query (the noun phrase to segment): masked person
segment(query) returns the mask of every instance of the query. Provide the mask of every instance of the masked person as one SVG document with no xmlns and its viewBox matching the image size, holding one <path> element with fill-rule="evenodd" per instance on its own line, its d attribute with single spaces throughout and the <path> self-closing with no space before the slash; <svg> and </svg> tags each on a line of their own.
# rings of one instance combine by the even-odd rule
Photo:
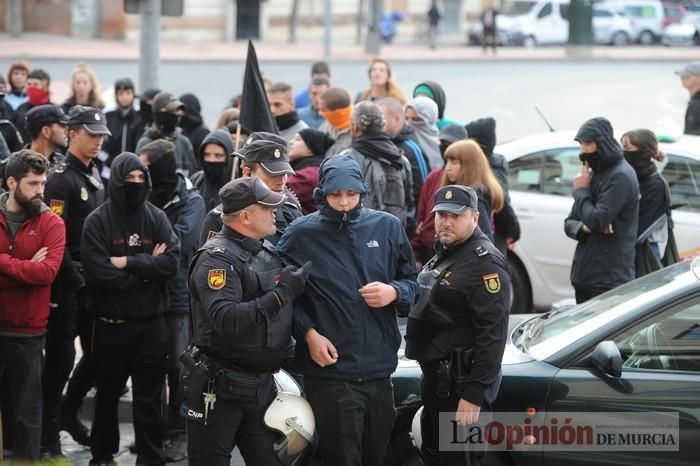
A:
<svg viewBox="0 0 700 466">
<path fill-rule="evenodd" d="M 176 162 L 178 172 L 188 177 L 193 173 L 196 166 L 194 155 L 193 148 L 188 138 L 183 135 L 178 129 L 181 117 L 183 116 L 186 108 L 184 103 L 177 99 L 173 94 L 166 92 L 160 92 L 154 98 L 152 106 L 153 121 L 153 125 L 148 128 L 145 133 L 139 140 L 136 147 L 137 153 L 146 144 L 157 139 L 166 139 L 175 144 L 176 148 Z"/>
<path fill-rule="evenodd" d="M 161 92 L 161 90 L 152 88 L 144 91 L 140 94 L 139 99 L 139 113 L 143 120 L 145 127 L 150 127 L 153 123 L 153 103 L 155 96 Z"/>
<path fill-rule="evenodd" d="M 476 424 L 482 411 L 488 411 L 499 390 L 501 361 L 506 342 L 512 288 L 509 267 L 505 258 L 480 230 L 477 192 L 470 187 L 454 185 L 440 187 L 434 198 L 435 228 L 438 239 L 437 254 L 425 264 L 418 277 L 421 293 L 417 303 L 408 316 L 406 335 L 406 356 L 420 363 L 422 375 L 421 394 L 425 409 L 421 420 L 422 456 L 426 466 L 464 466 L 479 465 L 482 453 L 474 450 L 453 452 L 439 452 L 439 432 L 455 428 L 451 421 L 461 425 Z M 440 413 L 453 413 L 455 417 L 441 423 Z"/>
<path fill-rule="evenodd" d="M 429 161 L 430 168 L 439 168 L 442 164 L 442 160 L 440 152 L 437 125 L 437 104 L 432 100 L 423 96 L 419 96 L 409 101 L 405 108 L 407 125 L 414 129 L 414 140 L 421 149 L 423 153 Z"/>
<path fill-rule="evenodd" d="M 271 112 L 275 119 L 280 135 L 287 143 L 291 141 L 298 132 L 308 127 L 306 123 L 300 119 L 294 105 L 294 99 L 291 85 L 280 82 L 272 85 L 268 93 L 268 98 L 270 105 Z"/>
<path fill-rule="evenodd" d="M 113 464 L 113 457 L 119 447 L 118 403 L 127 378 L 132 377 L 135 442 L 138 464 L 162 465 L 166 461 L 162 450 L 161 413 L 161 398 L 166 368 L 166 329 L 167 283 L 178 274 L 180 244 L 165 213 L 147 201 L 151 185 L 148 169 L 134 153 L 123 153 L 116 157 L 112 165 L 108 200 L 86 219 L 81 241 L 81 255 L 86 274 L 88 311 L 95 317 L 93 353 L 97 392 L 91 439 L 92 464 Z"/>
<path fill-rule="evenodd" d="M 188 93 L 180 95 L 179 100 L 185 104 L 185 112 L 181 119 L 180 124 L 182 130 L 182 134 L 189 139 L 194 149 L 199 149 L 203 140 L 210 134 L 210 130 L 204 124 L 202 114 L 201 104 L 198 98 L 194 94 Z M 196 170 L 202 169 L 198 159 L 195 158 L 195 166 Z"/>
<path fill-rule="evenodd" d="M 266 427 L 263 417 L 276 392 L 272 373 L 279 369 L 286 354 L 290 339 L 292 320 L 292 301 L 303 292 L 310 265 L 283 268 L 272 246 L 263 239 L 276 231 L 274 211 L 284 203 L 286 195 L 271 191 L 258 177 L 242 177 L 228 183 L 221 189 L 223 229 L 200 249 L 193 260 L 188 281 L 192 304 L 193 346 L 183 357 L 185 368 L 185 401 L 182 412 L 186 415 L 189 464 L 193 466 L 229 466 L 231 449 L 237 445 L 247 465 L 282 465 L 274 449 L 277 435 Z"/>
<path fill-rule="evenodd" d="M 175 157 L 175 147 L 170 141 L 157 140 L 144 146 L 139 156 L 149 170 L 153 187 L 149 195 L 149 201 L 165 212 L 180 242 L 181 255 L 177 275 L 168 282 L 169 305 L 166 310 L 168 360 L 167 361 L 168 405 L 164 418 L 166 440 L 164 445 L 167 461 L 178 461 L 184 458 L 186 454 L 184 419 L 180 415 L 180 408 L 182 400 L 181 367 L 178 358 L 185 350 L 191 339 L 189 311 L 189 297 L 187 289 L 187 271 L 198 244 L 200 227 L 206 211 L 202 198 L 185 178 L 176 172 Z"/>
<path fill-rule="evenodd" d="M 141 115 L 134 106 L 135 96 L 135 90 L 133 82 L 128 78 L 117 79 L 114 85 L 115 97 L 117 105 L 116 109 L 105 113 L 107 125 L 113 135 L 106 141 L 105 150 L 109 156 L 105 164 L 108 168 L 113 160 L 118 155 L 123 152 L 135 152 L 136 145 L 143 132 L 145 127 L 145 121 Z"/>
<path fill-rule="evenodd" d="M 606 118 L 598 117 L 589 120 L 581 126 L 575 137 L 581 147 L 580 158 L 582 162 L 581 172 L 574 177 L 573 206 L 564 223 L 565 234 L 577 242 L 571 273 L 571 281 L 575 290 L 577 303 L 581 303 L 634 279 L 635 275 L 635 247 L 637 235 L 640 190 L 636 174 L 630 165 L 623 158 L 622 148 L 614 137 L 612 126 Z"/>
<path fill-rule="evenodd" d="M 326 121 L 318 129 L 326 133 L 336 141 L 333 146 L 326 151 L 326 157 L 336 155 L 348 148 L 352 141 L 351 129 L 353 108 L 350 96 L 346 90 L 338 87 L 331 87 L 321 94 L 319 101 L 319 113 Z"/>
<path fill-rule="evenodd" d="M 26 91 L 28 96 L 27 101 L 20 105 L 15 111 L 13 122 L 19 131 L 24 141 L 29 141 L 30 139 L 25 126 L 26 113 L 34 107 L 41 105 L 50 103 L 50 86 L 51 80 L 49 75 L 44 69 L 34 69 L 28 73 Z"/>
<path fill-rule="evenodd" d="M 233 145 L 230 133 L 227 129 L 223 128 L 210 133 L 202 142 L 198 149 L 198 161 L 203 169 L 193 174 L 190 178 L 195 189 L 200 193 L 204 200 L 207 211 L 211 210 L 220 203 L 219 191 L 232 177 L 233 157 Z"/>
</svg>

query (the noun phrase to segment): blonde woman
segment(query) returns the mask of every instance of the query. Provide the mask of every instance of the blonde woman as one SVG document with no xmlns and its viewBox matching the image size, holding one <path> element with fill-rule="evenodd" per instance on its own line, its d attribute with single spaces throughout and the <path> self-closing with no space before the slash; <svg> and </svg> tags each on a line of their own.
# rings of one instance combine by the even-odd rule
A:
<svg viewBox="0 0 700 466">
<path fill-rule="evenodd" d="M 493 241 L 492 215 L 500 211 L 504 205 L 504 194 L 502 188 L 493 174 L 484 153 L 479 144 L 472 140 L 463 140 L 450 144 L 445 153 L 446 160 L 441 185 L 444 186 L 454 184 L 472 187 L 477 192 L 479 199 L 479 226 L 483 233 Z"/>
<path fill-rule="evenodd" d="M 70 109 L 75 105 L 80 105 L 94 107 L 100 109 L 104 109 L 104 102 L 102 99 L 100 86 L 95 73 L 88 65 L 81 63 L 73 71 L 71 77 L 71 95 L 62 105 L 64 112 L 68 113 Z"/>
<path fill-rule="evenodd" d="M 382 58 L 377 57 L 371 60 L 368 72 L 371 87 L 359 93 L 356 99 L 356 103 L 367 100 L 372 101 L 376 101 L 388 97 L 392 97 L 396 99 L 404 106 L 407 100 L 403 92 L 392 78 L 392 72 L 391 67 L 388 61 Z"/>
</svg>

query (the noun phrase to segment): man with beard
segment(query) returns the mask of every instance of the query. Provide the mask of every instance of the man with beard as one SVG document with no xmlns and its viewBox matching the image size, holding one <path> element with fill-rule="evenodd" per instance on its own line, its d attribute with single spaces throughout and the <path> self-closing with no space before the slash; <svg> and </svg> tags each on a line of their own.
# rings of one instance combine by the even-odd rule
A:
<svg viewBox="0 0 700 466">
<path fill-rule="evenodd" d="M 203 169 L 193 174 L 190 178 L 195 188 L 203 197 L 207 211 L 211 210 L 220 203 L 219 191 L 224 184 L 231 179 L 233 161 L 232 157 L 233 151 L 233 146 L 231 135 L 227 129 L 221 128 L 209 134 L 202 142 L 198 149 L 198 161 Z"/>
<path fill-rule="evenodd" d="M 351 157 L 359 164 L 363 178 L 370 188 L 366 198 L 363 203 L 365 207 L 390 213 L 400 219 L 405 228 L 407 224 L 407 219 L 415 214 L 415 206 L 413 201 L 412 178 L 410 162 L 399 151 L 384 131 L 385 123 L 383 113 L 377 105 L 371 102 L 365 101 L 355 105 L 352 115 L 352 123 L 351 127 L 352 141 L 350 148 L 342 153 Z"/>
<path fill-rule="evenodd" d="M 182 134 L 190 140 L 192 147 L 196 150 L 200 147 L 203 140 L 210 134 L 210 130 L 204 125 L 201 113 L 201 105 L 199 100 L 194 94 L 188 93 L 184 93 L 179 98 L 185 105 L 185 112 L 181 119 L 180 124 L 182 130 Z M 198 160 L 195 160 L 197 170 L 201 169 Z"/>
<path fill-rule="evenodd" d="M 105 113 L 107 125 L 112 135 L 106 142 L 105 149 L 109 156 L 108 160 L 104 163 L 107 167 L 111 166 L 111 162 L 116 156 L 125 151 L 132 152 L 135 150 L 137 142 L 143 133 L 145 126 L 145 122 L 141 115 L 134 107 L 135 94 L 133 82 L 128 78 L 117 79 L 114 86 L 117 109 Z"/>
<path fill-rule="evenodd" d="M 12 155 L 6 167 L 9 192 L 0 196 L 0 384 L 8 391 L 10 407 L 0 406 L 1 411 L 14 410 L 14 435 L 13 460 L 30 462 L 39 460 L 41 433 L 42 403 L 41 378 L 42 374 L 44 341 L 50 309 L 51 284 L 56 276 L 63 257 L 66 238 L 62 220 L 42 203 L 48 165 L 43 156 L 30 150 L 23 150 Z"/>
<path fill-rule="evenodd" d="M 135 441 L 138 464 L 164 465 L 165 459 L 162 449 L 161 414 L 161 398 L 166 368 L 166 329 L 167 283 L 177 275 L 180 249 L 179 242 L 164 211 L 146 201 L 151 187 L 148 170 L 135 153 L 122 153 L 114 159 L 110 180 L 108 200 L 86 218 L 81 241 L 81 255 L 86 274 L 87 290 L 86 307 L 95 318 L 93 352 L 97 391 L 91 439 L 92 464 L 114 464 L 113 456 L 119 448 L 118 405 L 122 390 L 128 378 L 132 377 Z"/>
<path fill-rule="evenodd" d="M 578 131 L 575 138 L 581 148 L 580 158 L 583 163 L 581 172 L 574 177 L 574 205 L 564 224 L 566 235 L 578 242 L 571 270 L 571 281 L 575 291 L 577 303 L 581 303 L 635 278 L 635 258 L 640 190 L 635 172 L 624 159 L 622 149 L 614 137 L 612 126 L 607 119 L 600 117 L 588 120 Z"/>
<path fill-rule="evenodd" d="M 272 115 L 274 116 L 280 135 L 287 143 L 291 141 L 298 132 L 308 126 L 305 122 L 301 120 L 295 109 L 292 87 L 286 83 L 279 82 L 272 85 L 268 93 L 268 98 Z"/>
<path fill-rule="evenodd" d="M 196 165 L 192 144 L 178 129 L 180 119 L 185 111 L 185 105 L 172 94 L 167 92 L 160 92 L 155 97 L 152 104 L 153 124 L 139 140 L 136 147 L 137 153 L 146 144 L 157 139 L 166 139 L 175 144 L 176 148 L 176 162 L 178 172 L 187 177 L 195 171 Z"/>
<path fill-rule="evenodd" d="M 287 188 L 286 183 L 289 175 L 294 173 L 289 162 L 286 143 L 280 136 L 265 132 L 257 132 L 250 135 L 245 144 L 234 154 L 241 159 L 241 172 L 244 177 L 258 177 L 274 192 L 286 195 L 285 201 L 275 210 L 276 224 L 276 232 L 266 237 L 272 244 L 276 244 L 288 225 L 294 220 L 302 215 L 300 204 L 292 192 Z M 221 211 L 221 204 L 208 213 L 204 221 L 200 235 L 200 244 L 202 244 L 222 229 Z"/>
<path fill-rule="evenodd" d="M 54 384 L 53 388 L 61 395 L 64 383 L 72 368 L 75 352 L 73 343 L 76 327 L 81 341 L 83 356 L 75 369 L 60 408 L 60 429 L 68 431 L 77 442 L 87 446 L 89 439 L 87 428 L 78 420 L 77 414 L 85 395 L 93 386 L 93 377 L 89 362 L 92 337 L 92 320 L 85 312 L 82 291 L 84 285 L 80 252 L 80 240 L 84 222 L 87 216 L 103 202 L 105 195 L 98 170 L 94 161 L 100 151 L 105 136 L 110 134 L 101 111 L 95 108 L 76 105 L 70 110 L 68 121 L 69 144 L 66 158 L 50 172 L 45 195 L 50 209 L 64 219 L 67 239 L 67 253 L 71 260 L 65 263 L 54 286 L 57 308 L 54 312 L 61 315 L 67 332 L 62 332 L 61 347 L 61 364 L 56 363 L 51 369 L 57 371 L 54 380 L 64 379 L 62 384 Z M 58 429 L 45 427 L 44 437 L 46 441 L 45 446 L 52 448 L 58 444 Z"/>
<path fill-rule="evenodd" d="M 50 103 L 50 84 L 51 80 L 49 75 L 44 69 L 35 69 L 28 73 L 26 92 L 27 92 L 28 100 L 19 106 L 15 111 L 13 122 L 20 132 L 22 139 L 26 141 L 31 140 L 25 126 L 25 118 L 28 111 L 39 105 Z"/>
<path fill-rule="evenodd" d="M 186 455 L 185 434 L 185 421 L 180 415 L 180 407 L 182 400 L 182 387 L 180 383 L 181 366 L 178 360 L 191 338 L 189 311 L 189 298 L 187 290 L 187 276 L 188 268 L 198 244 L 200 227 L 206 211 L 202 198 L 181 174 L 176 173 L 175 154 L 175 147 L 170 141 L 157 140 L 144 146 L 141 150 L 139 156 L 143 163 L 148 167 L 153 187 L 149 197 L 150 202 L 165 212 L 180 242 L 181 255 L 177 275 L 168 282 L 169 306 L 166 310 L 165 318 L 167 327 L 168 355 L 167 367 L 168 397 L 168 408 L 165 413 L 164 424 L 166 428 L 165 453 L 168 461 L 179 461 Z"/>
</svg>

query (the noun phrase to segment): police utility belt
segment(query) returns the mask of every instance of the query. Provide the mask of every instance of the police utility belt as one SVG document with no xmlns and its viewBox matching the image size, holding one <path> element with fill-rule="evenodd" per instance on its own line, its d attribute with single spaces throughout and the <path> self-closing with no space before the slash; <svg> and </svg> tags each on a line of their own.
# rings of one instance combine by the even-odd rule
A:
<svg viewBox="0 0 700 466">
<path fill-rule="evenodd" d="M 225 367 L 206 355 L 200 348 L 191 344 L 179 359 L 185 370 L 183 377 L 184 401 L 180 412 L 187 418 L 206 425 L 209 412 L 215 409 L 217 398 L 236 402 L 245 405 L 251 405 L 258 402 L 261 386 L 272 378 L 272 373 L 253 373 L 229 367 Z"/>
</svg>

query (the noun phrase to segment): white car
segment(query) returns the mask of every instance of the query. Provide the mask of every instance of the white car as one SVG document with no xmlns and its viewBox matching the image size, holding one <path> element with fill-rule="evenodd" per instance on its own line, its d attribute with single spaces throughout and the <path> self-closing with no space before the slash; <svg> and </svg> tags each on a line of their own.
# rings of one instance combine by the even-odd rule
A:
<svg viewBox="0 0 700 466">
<path fill-rule="evenodd" d="M 593 34 L 594 43 L 599 44 L 607 44 L 619 46 L 623 45 L 627 45 L 631 42 L 633 35 L 633 28 L 631 20 L 627 17 L 625 13 L 605 4 L 596 4 L 593 8 Z"/>
<path fill-rule="evenodd" d="M 661 37 L 663 30 L 665 16 L 663 4 L 660 0 L 614 0 L 613 4 L 616 9 L 624 11 L 628 17 L 632 20 L 633 28 L 633 39 L 637 42 L 646 45 L 654 43 Z"/>
<path fill-rule="evenodd" d="M 581 169 L 579 144 L 574 141 L 575 132 L 553 132 L 525 137 L 497 146 L 493 152 L 504 155 L 509 164 L 508 175 L 511 201 L 521 225 L 522 236 L 508 256 L 513 275 L 515 296 L 513 312 L 529 312 L 531 308 L 546 309 L 554 303 L 575 296 L 570 281 L 570 270 L 576 243 L 564 234 L 564 222 L 573 204 L 573 178 Z M 671 190 L 672 204 L 680 206 L 673 211 L 674 231 L 680 255 L 684 258 L 700 254 L 700 136 L 685 136 L 673 143 L 661 143 L 660 147 L 668 155 L 659 167 Z"/>
<path fill-rule="evenodd" d="M 671 24 L 665 28 L 661 40 L 662 44 L 666 46 L 681 45 L 700 45 L 700 14 L 694 14 L 688 14 L 684 20 L 679 23 Z"/>
</svg>

